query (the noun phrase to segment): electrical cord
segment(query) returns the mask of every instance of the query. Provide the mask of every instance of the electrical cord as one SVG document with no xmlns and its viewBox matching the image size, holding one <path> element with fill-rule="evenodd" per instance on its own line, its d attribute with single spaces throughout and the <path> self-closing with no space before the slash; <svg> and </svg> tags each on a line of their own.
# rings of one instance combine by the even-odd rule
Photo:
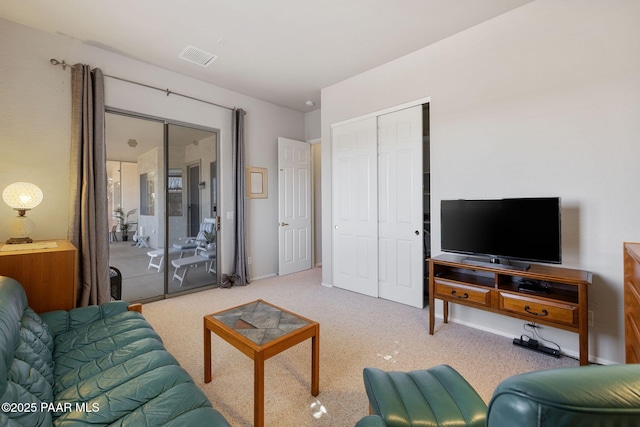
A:
<svg viewBox="0 0 640 427">
<path fill-rule="evenodd" d="M 522 337 L 526 337 L 530 340 L 535 340 L 537 337 L 537 340 L 542 342 L 551 344 L 556 347 L 559 352 L 562 353 L 561 348 L 558 344 L 550 340 L 545 339 L 539 334 L 537 330 L 540 327 L 534 323 L 525 323 L 522 328 L 527 332 L 533 333 L 535 338 L 529 335 L 525 334 L 522 335 L 521 338 L 524 341 Z M 530 330 L 527 329 L 529 326 Z"/>
<path fill-rule="evenodd" d="M 522 334 L 520 338 L 523 342 L 527 342 L 533 340 L 533 342 L 537 342 L 536 338 L 541 341 L 554 345 L 558 350 L 562 356 L 578 361 L 580 360 L 578 357 L 572 356 L 562 352 L 560 346 L 556 343 L 552 341 L 546 339 L 541 336 L 537 330 L 541 327 L 533 323 L 526 322 L 523 326 L 523 328 L 526 332 L 533 333 L 534 337 L 526 334 Z M 600 363 L 593 362 L 589 362 L 590 365 L 600 365 Z M 524 339 L 526 336 L 526 340 Z M 529 329 L 526 328 L 529 327 Z"/>
</svg>

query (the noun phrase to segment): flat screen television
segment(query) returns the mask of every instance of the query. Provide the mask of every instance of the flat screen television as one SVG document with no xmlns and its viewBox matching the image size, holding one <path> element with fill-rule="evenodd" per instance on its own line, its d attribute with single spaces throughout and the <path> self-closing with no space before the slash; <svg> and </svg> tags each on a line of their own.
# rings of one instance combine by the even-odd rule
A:
<svg viewBox="0 0 640 427">
<path fill-rule="evenodd" d="M 489 262 L 493 264 L 507 264 L 516 266 L 513 260 L 561 264 L 561 208 L 560 197 L 549 198 L 521 198 L 470 200 L 441 200 L 441 247 L 442 251 L 479 256 L 481 262 Z M 525 269 L 529 266 L 520 264 Z"/>
</svg>

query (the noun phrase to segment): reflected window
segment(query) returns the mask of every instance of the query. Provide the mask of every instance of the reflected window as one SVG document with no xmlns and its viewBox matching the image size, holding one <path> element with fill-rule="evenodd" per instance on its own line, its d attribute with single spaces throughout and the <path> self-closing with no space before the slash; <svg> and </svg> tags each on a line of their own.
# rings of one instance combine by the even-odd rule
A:
<svg viewBox="0 0 640 427">
<path fill-rule="evenodd" d="M 169 169 L 168 180 L 168 191 L 169 195 L 168 212 L 169 216 L 182 216 L 183 212 L 182 210 L 183 178 L 181 169 Z"/>
<path fill-rule="evenodd" d="M 140 175 L 140 215 L 146 215 L 153 216 L 154 214 L 155 199 L 154 182 L 153 173 L 145 173 Z"/>
</svg>

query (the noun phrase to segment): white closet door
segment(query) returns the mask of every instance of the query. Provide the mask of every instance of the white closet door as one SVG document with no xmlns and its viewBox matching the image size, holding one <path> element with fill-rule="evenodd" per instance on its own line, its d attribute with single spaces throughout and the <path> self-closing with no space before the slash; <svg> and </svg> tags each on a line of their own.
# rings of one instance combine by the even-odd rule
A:
<svg viewBox="0 0 640 427">
<path fill-rule="evenodd" d="M 378 296 L 378 241 L 377 158 L 376 117 L 334 127 L 332 131 L 332 142 L 333 240 L 333 286 L 376 297 Z"/>
<path fill-rule="evenodd" d="M 384 115 L 378 117 L 378 175 L 379 293 L 380 297 L 420 308 L 424 307 L 423 284 L 424 255 L 423 250 L 424 227 L 422 197 L 422 106 L 417 106 Z"/>
</svg>

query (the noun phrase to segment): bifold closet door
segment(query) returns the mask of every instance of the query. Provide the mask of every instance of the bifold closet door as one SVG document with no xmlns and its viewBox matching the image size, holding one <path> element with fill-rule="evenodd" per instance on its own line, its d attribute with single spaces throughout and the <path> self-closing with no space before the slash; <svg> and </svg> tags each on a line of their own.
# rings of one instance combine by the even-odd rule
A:
<svg viewBox="0 0 640 427">
<path fill-rule="evenodd" d="M 424 255 L 423 250 L 424 229 L 422 193 L 422 105 L 410 108 L 379 116 L 377 121 L 378 125 L 378 202 L 379 297 L 420 308 L 424 307 L 423 284 Z"/>
<path fill-rule="evenodd" d="M 376 297 L 378 296 L 378 249 L 377 150 L 377 128 L 376 117 L 334 127 L 332 131 L 332 163 L 333 227 L 332 233 L 333 251 L 333 284 L 337 287 Z"/>
</svg>

